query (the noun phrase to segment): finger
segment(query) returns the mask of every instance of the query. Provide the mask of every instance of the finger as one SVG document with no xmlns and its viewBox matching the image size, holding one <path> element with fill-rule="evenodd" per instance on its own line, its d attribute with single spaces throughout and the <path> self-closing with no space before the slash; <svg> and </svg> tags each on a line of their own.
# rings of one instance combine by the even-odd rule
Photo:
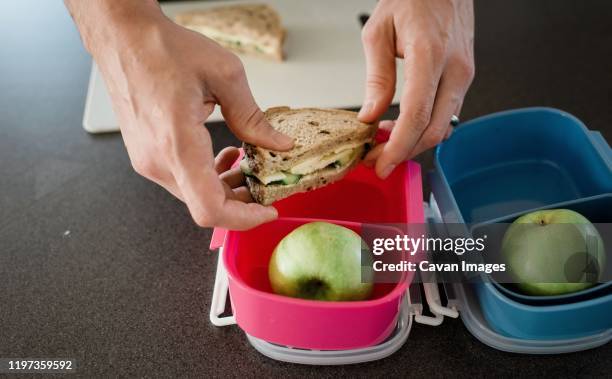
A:
<svg viewBox="0 0 612 379">
<path fill-rule="evenodd" d="M 228 126 L 235 135 L 240 139 L 246 142 L 265 148 L 277 151 L 285 151 L 293 148 L 293 139 L 275 130 L 266 119 L 264 114 L 256 104 L 249 87 L 244 70 L 241 64 L 237 68 L 233 68 L 236 72 L 231 76 L 231 82 L 219 83 L 220 90 L 215 94 L 220 104 L 222 113 Z"/>
<path fill-rule="evenodd" d="M 224 227 L 233 230 L 247 230 L 264 223 L 272 221 L 278 217 L 278 214 L 275 208 L 270 206 L 265 206 L 255 203 L 247 203 L 237 200 L 228 200 L 224 205 L 224 210 L 221 216 L 219 224 Z"/>
<path fill-rule="evenodd" d="M 390 131 L 392 130 L 395 125 L 395 121 L 393 120 L 383 120 L 379 122 L 379 127 L 380 129 L 384 129 Z"/>
<path fill-rule="evenodd" d="M 219 175 L 229 170 L 234 163 L 238 158 L 240 154 L 239 148 L 234 147 L 230 146 L 221 150 L 215 158 L 214 163 L 215 169 Z"/>
<path fill-rule="evenodd" d="M 236 200 L 241 201 L 247 203 L 253 202 L 254 201 L 251 194 L 249 190 L 246 186 L 242 186 L 237 188 L 233 189 L 234 197 Z"/>
<path fill-rule="evenodd" d="M 257 204 L 245 204 L 243 194 L 234 192 L 225 184 L 220 181 L 214 170 L 205 170 L 201 176 L 185 178 L 182 182 L 187 204 L 191 214 L 197 224 L 204 227 L 217 226 L 235 230 L 242 230 L 249 229 L 263 223 L 271 221 L 278 217 L 276 209 L 272 207 L 267 207 Z M 233 200 L 239 194 L 238 200 Z"/>
<path fill-rule="evenodd" d="M 380 118 L 388 108 L 392 101 L 395 90 L 396 76 L 394 30 L 391 22 L 377 22 L 374 14 L 363 28 L 362 37 L 366 63 L 366 74 L 365 93 L 363 105 L 358 116 L 359 120 L 363 122 L 373 122 Z"/>
<path fill-rule="evenodd" d="M 266 207 L 262 206 L 247 208 L 240 210 L 234 210 L 234 208 L 241 208 L 239 204 L 252 203 L 253 201 L 249 189 L 244 186 L 233 189 L 225 183 L 222 183 L 226 199 L 221 207 L 216 213 L 216 217 L 214 224 L 222 227 L 239 230 L 249 229 L 262 223 L 274 220 L 277 216 L 276 209 L 272 207 Z"/>
<path fill-rule="evenodd" d="M 445 136 L 445 140 L 449 139 L 453 133 L 456 126 L 450 125 L 447 132 Z M 460 116 L 463 103 L 463 99 L 462 99 L 453 114 L 459 117 Z"/>
<path fill-rule="evenodd" d="M 449 120 L 453 113 L 457 102 L 451 97 L 455 96 L 444 92 L 435 103 L 432 120 L 410 154 L 410 157 L 416 156 L 429 149 L 434 147 L 441 142 L 445 138 L 451 127 Z"/>
<path fill-rule="evenodd" d="M 225 194 L 225 198 L 227 199 L 231 199 L 234 197 L 234 193 L 231 187 L 225 183 L 223 181 L 222 184 Z"/>
<path fill-rule="evenodd" d="M 455 127 L 450 126 L 449 127 L 446 132 L 444 139 L 446 140 L 449 139 L 453 132 L 454 128 Z"/>
<path fill-rule="evenodd" d="M 363 163 L 368 167 L 373 167 L 376 161 L 382 152 L 386 143 L 387 142 L 385 142 L 375 146 L 368 152 L 364 158 Z"/>
<path fill-rule="evenodd" d="M 400 114 L 390 135 L 389 140 L 385 145 L 382 152 L 376 162 L 376 173 L 381 178 L 386 178 L 398 164 L 407 158 L 429 123 L 434 102 L 436 91 L 441 74 L 441 63 L 438 50 L 422 43 L 417 43 L 404 48 L 404 55 L 405 59 L 404 66 L 404 82 L 400 104 Z"/>
<path fill-rule="evenodd" d="M 415 146 L 414 150 L 411 152 L 411 156 L 415 156 L 435 146 L 444 140 L 444 139 L 452 130 L 452 126 L 450 122 L 452 116 L 457 114 L 462 102 L 463 97 L 467 89 L 467 86 L 461 75 L 457 72 L 453 66 L 449 66 L 442 78 L 436 95 L 436 99 L 430 123 L 425 131 Z"/>
<path fill-rule="evenodd" d="M 242 171 L 239 167 L 236 167 L 231 169 L 220 174 L 220 179 L 226 183 L 230 188 L 236 188 L 244 185 L 245 181 L 245 177 Z"/>
<path fill-rule="evenodd" d="M 366 155 L 363 160 L 364 165 L 371 168 L 382 151 L 386 142 L 382 142 L 373 147 Z M 392 130 L 395 125 L 395 120 L 383 120 L 379 122 L 379 129 L 385 130 L 389 132 Z"/>
<path fill-rule="evenodd" d="M 275 208 L 260 206 L 249 206 L 244 203 L 229 199 L 225 191 L 226 185 L 219 179 L 218 174 L 214 167 L 214 160 L 212 152 L 212 143 L 208 131 L 197 123 L 181 130 L 184 132 L 177 136 L 176 156 L 173 162 L 173 174 L 177 184 L 180 189 L 190 213 L 197 224 L 204 227 L 217 226 L 243 230 L 274 219 L 278 216 Z"/>
</svg>

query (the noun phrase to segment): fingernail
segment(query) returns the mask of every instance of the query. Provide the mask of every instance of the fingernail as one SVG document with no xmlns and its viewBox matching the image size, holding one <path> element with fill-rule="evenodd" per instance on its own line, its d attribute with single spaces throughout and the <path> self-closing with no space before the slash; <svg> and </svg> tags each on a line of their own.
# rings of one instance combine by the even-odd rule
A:
<svg viewBox="0 0 612 379">
<path fill-rule="evenodd" d="M 363 117 L 370 113 L 374 107 L 374 102 L 372 101 L 367 101 L 362 107 L 359 112 L 358 117 Z"/>
<path fill-rule="evenodd" d="M 278 218 L 278 212 L 276 208 L 272 206 L 269 206 L 268 209 L 269 209 L 271 218 L 276 219 Z"/>
<path fill-rule="evenodd" d="M 382 179 L 386 179 L 389 176 L 396 166 L 395 164 L 391 164 L 384 168 L 382 172 L 381 173 L 381 177 Z"/>
<path fill-rule="evenodd" d="M 391 129 L 394 127 L 395 123 L 393 120 L 383 120 L 379 122 L 379 128 L 386 129 Z"/>
</svg>

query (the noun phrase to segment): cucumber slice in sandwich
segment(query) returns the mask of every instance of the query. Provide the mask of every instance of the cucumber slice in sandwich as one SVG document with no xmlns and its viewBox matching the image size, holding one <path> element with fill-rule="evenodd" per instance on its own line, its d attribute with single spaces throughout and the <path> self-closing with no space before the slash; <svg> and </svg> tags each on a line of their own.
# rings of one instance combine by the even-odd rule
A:
<svg viewBox="0 0 612 379">
<path fill-rule="evenodd" d="M 282 181 L 282 183 L 286 185 L 295 184 L 301 179 L 302 175 L 298 175 L 289 173 L 284 173 L 285 175 L 285 177 Z"/>
</svg>

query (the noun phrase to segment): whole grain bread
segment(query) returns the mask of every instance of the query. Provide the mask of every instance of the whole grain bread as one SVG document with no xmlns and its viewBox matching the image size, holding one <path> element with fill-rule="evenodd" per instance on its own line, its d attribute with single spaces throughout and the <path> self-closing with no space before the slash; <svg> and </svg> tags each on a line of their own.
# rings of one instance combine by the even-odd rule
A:
<svg viewBox="0 0 612 379">
<path fill-rule="evenodd" d="M 273 128 L 293 138 L 295 147 L 289 151 L 283 152 L 273 151 L 246 143 L 243 146 L 250 170 L 257 175 L 264 176 L 287 170 L 299 163 L 313 157 L 320 156 L 342 145 L 352 143 L 372 143 L 378 124 L 369 124 L 358 121 L 356 112 L 342 110 L 311 108 L 292 109 L 288 107 L 277 107 L 266 110 L 265 115 Z"/>
<path fill-rule="evenodd" d="M 280 16 L 272 7 L 266 4 L 231 4 L 184 12 L 179 14 L 174 17 L 175 22 L 187 28 L 206 35 L 225 47 L 238 52 L 268 57 L 277 60 L 283 60 L 283 44 L 286 32 L 281 22 Z M 209 34 L 211 29 L 233 37 L 238 40 L 245 40 L 254 41 L 255 45 L 243 43 L 237 44 Z"/>
</svg>

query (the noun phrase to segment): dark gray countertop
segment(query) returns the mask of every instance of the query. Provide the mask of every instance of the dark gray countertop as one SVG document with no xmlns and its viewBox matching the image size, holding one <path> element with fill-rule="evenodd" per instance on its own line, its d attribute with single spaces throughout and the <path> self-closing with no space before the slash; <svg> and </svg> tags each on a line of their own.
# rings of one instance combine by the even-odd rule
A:
<svg viewBox="0 0 612 379">
<path fill-rule="evenodd" d="M 0 357 L 75 357 L 79 362 L 81 376 L 162 376 L 166 377 L 214 375 L 251 376 L 309 375 L 324 376 L 352 375 L 435 376 L 541 376 L 610 376 L 612 351 L 611 344 L 591 351 L 555 356 L 525 356 L 500 352 L 483 345 L 467 332 L 460 320 L 447 320 L 438 328 L 415 325 L 405 346 L 390 358 L 371 363 L 341 367 L 311 367 L 280 363 L 259 355 L 249 344 L 238 327 L 216 328 L 209 323 L 208 314 L 217 255 L 207 248 L 212 231 L 195 227 L 183 205 L 153 184 L 133 173 L 119 134 L 90 136 L 80 127 L 91 62 L 60 0 L 3 2 L 0 21 Z M 476 5 L 477 32 L 476 37 L 477 77 L 464 105 L 463 119 L 511 108 L 538 105 L 558 107 L 578 116 L 592 129 L 601 130 L 608 141 L 612 140 L 612 72 L 610 64 L 612 56 L 612 1 L 551 0 L 531 1 L 479 0 Z M 209 126 L 216 148 L 238 143 L 223 126 Z M 431 167 L 431 152 L 418 158 L 425 168 Z"/>
</svg>

